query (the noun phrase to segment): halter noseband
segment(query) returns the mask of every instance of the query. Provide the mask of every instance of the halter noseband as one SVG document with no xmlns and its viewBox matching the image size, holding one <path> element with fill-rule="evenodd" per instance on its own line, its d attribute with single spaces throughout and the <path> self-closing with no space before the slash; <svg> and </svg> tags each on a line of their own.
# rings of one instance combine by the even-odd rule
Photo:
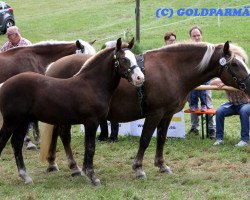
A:
<svg viewBox="0 0 250 200">
<path fill-rule="evenodd" d="M 139 66 L 136 65 L 134 65 L 130 67 L 120 76 L 123 78 L 129 79 L 130 75 L 133 74 L 135 68 Z M 114 62 L 114 66 L 116 70 L 120 67 L 120 63 L 117 57 L 116 52 L 114 52 L 114 57 L 113 55 Z"/>
<path fill-rule="evenodd" d="M 228 65 L 231 62 L 228 62 L 226 58 L 229 56 L 225 56 L 221 58 L 220 57 L 219 63 L 221 67 L 220 70 L 219 77 L 221 77 L 222 72 L 224 68 L 228 71 L 238 86 L 240 90 L 245 91 L 246 89 L 246 84 L 244 82 L 249 78 L 250 74 L 248 74 L 245 78 L 241 79 L 237 78 L 236 74 L 230 69 Z M 233 57 L 232 61 L 234 59 Z"/>
</svg>

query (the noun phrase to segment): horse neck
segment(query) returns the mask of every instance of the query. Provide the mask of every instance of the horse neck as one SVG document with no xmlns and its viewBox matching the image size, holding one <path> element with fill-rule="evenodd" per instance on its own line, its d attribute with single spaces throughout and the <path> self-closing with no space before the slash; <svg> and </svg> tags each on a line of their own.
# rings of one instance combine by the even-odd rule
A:
<svg viewBox="0 0 250 200">
<path fill-rule="evenodd" d="M 199 65 L 203 58 L 207 50 L 207 46 L 195 46 L 190 45 L 181 47 L 178 46 L 174 47 L 168 51 L 163 51 L 162 58 L 164 64 L 167 69 L 168 74 L 167 76 L 174 82 L 181 85 L 181 89 L 182 88 L 189 91 L 202 84 L 210 80 L 218 75 L 218 65 L 216 62 L 218 61 L 217 50 L 215 49 L 214 53 L 211 54 L 209 62 L 206 65 L 202 71 L 199 67 Z M 169 76 L 175 75 L 173 74 L 177 74 L 173 78 Z"/>
<path fill-rule="evenodd" d="M 32 48 L 32 53 L 33 51 L 36 56 L 36 59 L 38 59 L 40 64 L 45 68 L 47 67 L 47 65 L 65 56 L 69 55 L 74 54 L 77 48 L 75 44 L 76 43 L 70 43 L 66 44 L 60 44 L 42 45 L 30 47 Z"/>
<path fill-rule="evenodd" d="M 77 76 L 78 77 L 85 80 L 89 83 L 90 83 L 93 88 L 96 92 L 100 91 L 100 93 L 104 93 L 103 92 L 109 96 L 111 96 L 116 88 L 117 88 L 120 80 L 120 78 L 115 71 L 113 61 L 113 50 L 107 49 L 102 53 L 97 55 L 97 57 L 95 56 L 90 59 L 90 62 L 87 62 L 84 66 L 80 71 Z"/>
</svg>

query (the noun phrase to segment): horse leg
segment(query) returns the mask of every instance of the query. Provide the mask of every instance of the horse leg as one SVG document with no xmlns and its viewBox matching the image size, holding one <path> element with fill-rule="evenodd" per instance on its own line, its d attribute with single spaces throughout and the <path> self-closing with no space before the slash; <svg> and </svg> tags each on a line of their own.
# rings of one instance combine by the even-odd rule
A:
<svg viewBox="0 0 250 200">
<path fill-rule="evenodd" d="M 161 118 L 161 116 L 159 116 L 159 113 L 152 113 L 146 117 L 143 127 L 142 134 L 141 133 L 139 148 L 136 157 L 132 166 L 133 169 L 137 178 L 146 178 L 146 175 L 142 167 L 142 165 L 144 154 L 149 144 L 152 137 L 153 133 L 155 129 L 159 123 Z"/>
<path fill-rule="evenodd" d="M 0 131 L 0 156 L 2 152 L 2 151 L 5 147 L 7 143 L 13 132 L 13 129 L 10 129 L 4 122 Z"/>
<path fill-rule="evenodd" d="M 157 143 L 155 159 L 155 166 L 159 167 L 159 171 L 163 173 L 172 173 L 170 167 L 166 166 L 165 163 L 163 156 L 163 152 L 164 146 L 166 139 L 166 137 L 169 125 L 172 118 L 172 116 L 170 117 L 164 117 L 161 121 L 157 127 Z"/>
<path fill-rule="evenodd" d="M 71 143 L 71 136 L 70 132 L 71 128 L 71 125 L 63 125 L 65 126 L 60 126 L 60 130 L 59 131 L 62 142 L 65 150 L 68 161 L 68 165 L 72 172 L 72 176 L 81 176 L 81 170 L 78 166 L 74 158 L 70 143 Z"/>
<path fill-rule="evenodd" d="M 24 162 L 22 153 L 22 149 L 24 141 L 24 138 L 26 134 L 27 126 L 28 128 L 28 123 L 23 123 L 15 130 L 11 138 L 11 144 L 14 151 L 15 158 L 17 167 L 18 168 L 19 176 L 24 180 L 25 184 L 28 184 L 33 182 L 30 176 L 27 174 L 26 169 Z"/>
<path fill-rule="evenodd" d="M 114 142 L 118 140 L 119 125 L 119 123 L 117 122 L 111 122 L 111 132 L 110 139 L 109 137 L 110 142 Z"/>
<path fill-rule="evenodd" d="M 33 136 L 35 141 L 37 145 L 40 143 L 40 132 L 38 124 L 38 121 L 37 120 L 32 123 L 33 127 Z"/>
<path fill-rule="evenodd" d="M 53 129 L 52 138 L 48 153 L 47 160 L 49 164 L 48 168 L 47 168 L 46 172 L 50 172 L 59 171 L 59 169 L 57 163 L 55 162 L 56 154 L 56 149 L 57 143 L 59 132 L 59 128 L 56 124 Z"/>
<path fill-rule="evenodd" d="M 84 144 L 85 142 L 85 149 L 83 166 L 82 170 L 95 186 L 97 186 L 101 185 L 100 181 L 99 179 L 95 177 L 93 166 L 93 159 L 95 152 L 95 141 L 96 133 L 98 126 L 98 122 L 97 122 L 93 120 L 87 120 L 85 124 L 84 123 L 85 129 L 85 139 Z"/>
<path fill-rule="evenodd" d="M 99 136 L 98 139 L 100 141 L 104 141 L 108 140 L 108 126 L 106 118 L 105 120 L 101 121 L 100 124 L 101 131 Z"/>
</svg>

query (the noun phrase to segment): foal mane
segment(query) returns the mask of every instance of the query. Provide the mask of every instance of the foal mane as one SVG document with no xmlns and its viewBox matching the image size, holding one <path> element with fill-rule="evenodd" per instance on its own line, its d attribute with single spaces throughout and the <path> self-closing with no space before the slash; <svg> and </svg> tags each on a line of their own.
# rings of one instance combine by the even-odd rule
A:
<svg viewBox="0 0 250 200">
<path fill-rule="evenodd" d="M 115 50 L 115 47 L 111 48 L 108 48 L 101 50 L 93 56 L 86 61 L 81 68 L 74 76 L 76 76 L 80 74 L 81 74 L 82 71 L 87 69 L 89 65 L 90 66 L 93 62 L 97 62 L 97 61 L 102 59 L 103 57 L 107 57 L 108 54 L 110 54 L 110 52 Z"/>
<path fill-rule="evenodd" d="M 98 61 L 103 59 L 104 56 L 104 58 L 108 56 L 112 51 L 114 52 L 116 47 L 109 47 L 111 48 L 106 48 L 101 50 L 98 52 L 93 56 L 86 61 L 81 68 L 74 76 L 78 76 L 82 71 L 87 69 L 89 65 L 90 65 L 94 62 L 98 62 Z M 127 48 L 128 46 L 128 44 L 124 43 L 122 44 L 122 48 Z"/>
</svg>

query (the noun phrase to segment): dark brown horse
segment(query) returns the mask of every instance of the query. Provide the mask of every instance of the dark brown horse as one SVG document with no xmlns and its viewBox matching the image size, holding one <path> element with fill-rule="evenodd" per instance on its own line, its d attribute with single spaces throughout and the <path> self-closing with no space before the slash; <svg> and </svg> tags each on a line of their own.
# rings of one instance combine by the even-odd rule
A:
<svg viewBox="0 0 250 200">
<path fill-rule="evenodd" d="M 88 52 L 92 55 L 96 53 L 94 49 L 91 45 L 86 42 L 79 40 L 75 42 L 71 42 L 51 41 L 43 42 L 39 43 L 29 46 L 13 48 L 5 52 L 0 53 L 0 83 L 4 82 L 4 81 L 13 76 L 20 73 L 30 71 L 42 74 L 44 74 L 47 66 L 51 63 L 65 56 L 73 54 L 80 50 L 84 52 Z"/>
<path fill-rule="evenodd" d="M 65 56 L 77 53 L 83 53 L 92 55 L 96 53 L 95 49 L 87 42 L 80 40 L 70 42 L 60 41 L 48 41 L 40 42 L 31 46 L 19 47 L 11 49 L 5 52 L 0 53 L 0 83 L 4 82 L 9 78 L 17 74 L 24 72 L 30 71 L 42 74 L 44 74 L 47 66 L 51 63 Z M 35 138 L 37 143 L 40 137 L 37 120 L 32 128 L 34 128 L 33 133 Z M 0 119 L 0 128 L 2 125 L 2 119 Z"/>
<path fill-rule="evenodd" d="M 139 149 L 133 165 L 137 177 L 145 177 L 146 175 L 142 168 L 142 164 L 145 151 L 148 146 L 154 131 L 157 127 L 157 146 L 155 158 L 155 166 L 159 167 L 160 172 L 171 172 L 171 169 L 165 165 L 163 154 L 164 145 L 169 124 L 173 115 L 182 110 L 186 102 L 187 96 L 191 90 L 205 82 L 215 77 L 220 77 L 225 84 L 238 88 L 250 95 L 250 86 L 249 71 L 247 67 L 247 56 L 243 49 L 226 41 L 225 45 L 219 44 L 215 45 L 207 43 L 177 44 L 154 50 L 144 53 L 145 79 L 146 80 L 144 84 L 146 109 L 145 115 L 141 114 L 142 108 L 138 103 L 138 99 L 136 93 L 136 88 L 130 86 L 122 79 L 111 100 L 110 109 L 108 115 L 108 119 L 112 121 L 126 122 L 135 120 L 146 117 L 140 141 Z M 47 170 L 50 171 L 58 170 L 55 160 L 56 138 L 60 133 L 69 161 L 69 165 L 73 172 L 78 169 L 70 148 L 70 126 L 63 127 L 61 126 L 56 126 L 53 137 L 48 158 L 49 166 Z M 47 73 L 47 75 L 62 77 L 70 76 L 75 73 L 74 69 L 64 64 L 56 73 L 52 67 Z M 74 60 L 72 55 L 71 62 L 75 62 Z M 71 72 L 67 75 L 67 71 Z"/>
<path fill-rule="evenodd" d="M 144 80 L 144 76 L 137 64 L 134 54 L 130 50 L 133 45 L 133 40 L 127 45 L 122 46 L 121 39 L 118 39 L 116 47 L 110 49 L 102 50 L 88 61 L 74 77 L 67 79 L 57 79 L 30 72 L 20 74 L 10 78 L 1 86 L 0 93 L 0 109 L 3 116 L 3 125 L 0 131 L 0 154 L 11 136 L 11 143 L 13 148 L 19 175 L 24 179 L 25 183 L 30 183 L 32 180 L 27 173 L 25 167 L 22 154 L 23 141 L 27 127 L 30 121 L 37 120 L 52 124 L 60 124 L 64 125 L 73 124 L 84 124 L 85 128 L 85 149 L 83 169 L 89 179 L 96 185 L 100 185 L 100 180 L 95 177 L 93 166 L 93 159 L 95 151 L 95 137 L 97 128 L 100 121 L 106 118 L 108 111 L 111 96 L 118 85 L 121 77 L 126 78 L 131 83 L 136 86 L 141 86 Z"/>
</svg>

